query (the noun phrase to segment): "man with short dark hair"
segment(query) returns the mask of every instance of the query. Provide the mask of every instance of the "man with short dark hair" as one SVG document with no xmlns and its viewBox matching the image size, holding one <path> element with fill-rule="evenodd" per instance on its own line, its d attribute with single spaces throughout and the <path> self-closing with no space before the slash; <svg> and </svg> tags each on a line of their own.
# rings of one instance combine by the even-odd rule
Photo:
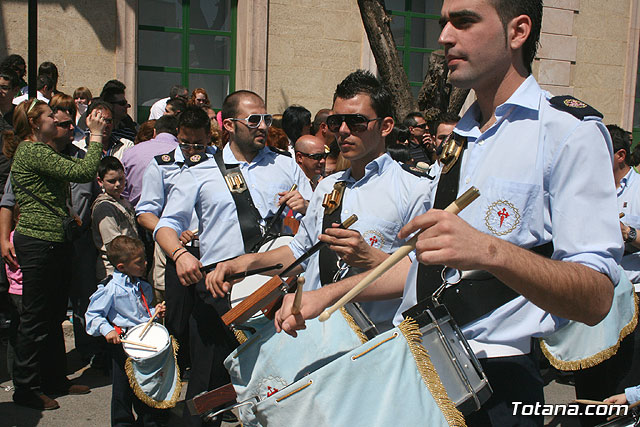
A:
<svg viewBox="0 0 640 427">
<path fill-rule="evenodd" d="M 296 162 L 308 179 L 313 191 L 324 174 L 324 165 L 328 154 L 325 149 L 324 141 L 320 138 L 313 135 L 304 135 L 299 138 L 294 147 L 295 157 Z"/>
<path fill-rule="evenodd" d="M 167 101 L 165 109 L 164 115 L 168 115 L 177 116 L 186 108 L 187 104 L 180 98 L 174 98 L 176 99 L 171 99 Z"/>
<path fill-rule="evenodd" d="M 473 90 L 478 98 L 455 127 L 456 143 L 463 147 L 462 158 L 452 156 L 446 165 L 452 169 L 440 174 L 438 187 L 445 185 L 454 198 L 473 186 L 479 188 L 480 196 L 457 216 L 443 210 L 449 202 L 436 193 L 435 207 L 412 220 L 398 233 L 403 239 L 420 230 L 416 247 L 417 258 L 412 267 L 401 261 L 359 296 L 372 298 L 371 292 L 403 292 L 403 302 L 396 315 L 395 324 L 403 319 L 403 312 L 413 313 L 417 301 L 426 302 L 441 283 L 442 266 L 450 267 L 444 278 L 455 280 L 455 269 L 485 271 L 496 277 L 499 299 L 472 300 L 474 314 L 462 311 L 466 287 L 455 286 L 444 293 L 455 302 L 447 305 L 457 321 L 488 376 L 494 393 L 481 410 L 466 417 L 468 426 L 543 425 L 543 415 L 526 415 L 515 409 L 513 402 L 536 406 L 544 402 L 543 383 L 532 347 L 533 339 L 556 331 L 570 320 L 596 326 L 611 309 L 615 285 L 621 280 L 617 265 L 623 252 L 611 160 L 611 139 L 596 110 L 571 97 L 553 97 L 541 89 L 530 73 L 542 22 L 543 0 L 443 0 L 439 43 L 443 45 L 452 85 Z M 553 242 L 551 259 L 528 251 Z M 290 326 L 303 327 L 293 315 L 285 317 Z M 350 280 L 353 287 L 361 277 Z"/>
<path fill-rule="evenodd" d="M 290 105 L 284 112 L 282 116 L 282 128 L 286 133 L 290 143 L 290 151 L 292 151 L 293 146 L 299 137 L 310 133 L 311 125 L 311 112 L 304 107 L 297 105 Z"/>
<path fill-rule="evenodd" d="M 36 80 L 37 99 L 49 103 L 52 96 L 54 84 L 52 78 L 47 75 L 39 75 Z M 13 104 L 18 105 L 22 102 L 28 99 L 28 93 L 17 97 L 13 99 Z"/>
<path fill-rule="evenodd" d="M 187 88 L 181 85 L 174 85 L 170 88 L 169 97 L 160 99 L 153 104 L 150 110 L 149 120 L 154 120 L 159 118 L 166 113 L 166 106 L 169 100 L 175 99 L 179 99 L 183 101 L 185 105 L 188 100 L 189 93 Z"/>
<path fill-rule="evenodd" d="M 435 125 L 435 139 L 434 143 L 437 153 L 439 154 L 441 150 L 438 150 L 444 140 L 452 133 L 460 118 L 457 114 L 449 113 L 444 113 L 438 120 Z"/>
<path fill-rule="evenodd" d="M 427 164 L 432 164 L 432 150 L 430 146 L 431 140 L 429 127 L 423 114 L 419 112 L 412 112 L 407 115 L 403 121 L 403 125 L 408 128 L 410 136 L 408 143 L 410 153 L 414 163 L 423 162 Z"/>
<path fill-rule="evenodd" d="M 111 104 L 113 117 L 113 130 L 109 141 L 111 146 L 108 150 L 113 152 L 106 155 L 112 155 L 120 159 L 124 151 L 132 146 L 137 132 L 137 125 L 127 112 L 131 106 L 128 102 L 125 95 L 126 86 L 117 80 L 111 80 L 105 84 L 100 95 L 101 99 Z"/>
<path fill-rule="evenodd" d="M 19 89 L 18 84 L 19 81 L 18 76 L 11 68 L 5 67 L 0 69 L 0 133 L 5 130 L 11 130 L 13 122 L 13 113 L 16 105 L 12 102 Z"/>
<path fill-rule="evenodd" d="M 336 138 L 335 134 L 328 129 L 326 122 L 327 117 L 331 114 L 331 109 L 322 109 L 317 112 L 312 125 L 311 134 L 323 139 L 325 146 L 330 147 L 336 144 Z"/>
</svg>

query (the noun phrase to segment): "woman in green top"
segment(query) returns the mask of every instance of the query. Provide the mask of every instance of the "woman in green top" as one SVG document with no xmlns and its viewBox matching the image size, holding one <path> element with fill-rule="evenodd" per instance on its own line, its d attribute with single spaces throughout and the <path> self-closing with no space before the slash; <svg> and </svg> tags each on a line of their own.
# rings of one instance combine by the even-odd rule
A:
<svg viewBox="0 0 640 427">
<path fill-rule="evenodd" d="M 63 374 L 66 363 L 66 357 L 61 325 L 65 317 L 71 268 L 70 262 L 71 246 L 64 238 L 63 219 L 70 215 L 69 182 L 89 182 L 95 178 L 102 151 L 102 134 L 106 124 L 99 111 L 94 111 L 86 120 L 91 133 L 88 150 L 84 159 L 74 159 L 59 152 L 71 141 L 57 142 L 53 140 L 56 126 L 51 109 L 43 101 L 27 100 L 15 108 L 14 119 L 15 134 L 3 137 L 4 151 L 9 153 L 16 146 L 11 173 L 12 186 L 20 209 L 20 215 L 14 236 L 14 245 L 17 259 L 23 274 L 22 312 L 16 340 L 14 368 L 15 402 L 21 405 L 39 409 L 55 409 L 60 405 L 42 392 L 61 394 L 79 392 L 78 386 L 74 388 Z M 25 188 L 52 207 L 55 213 L 29 194 Z"/>
</svg>

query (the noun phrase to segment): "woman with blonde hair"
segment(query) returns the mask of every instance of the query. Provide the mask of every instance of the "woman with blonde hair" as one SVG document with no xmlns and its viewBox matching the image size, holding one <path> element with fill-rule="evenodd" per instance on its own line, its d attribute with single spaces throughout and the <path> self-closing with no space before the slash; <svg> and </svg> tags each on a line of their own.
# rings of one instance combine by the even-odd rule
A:
<svg viewBox="0 0 640 427">
<path fill-rule="evenodd" d="M 102 139 L 106 123 L 100 111 L 94 111 L 86 118 L 90 133 L 88 150 L 84 159 L 76 159 L 60 153 L 62 147 L 53 140 L 56 130 L 52 109 L 45 103 L 32 98 L 18 105 L 14 114 L 14 131 L 3 134 L 4 152 L 12 156 L 11 182 L 21 213 L 14 235 L 14 257 L 22 269 L 23 281 L 22 311 L 16 339 L 13 379 L 15 390 L 13 399 L 16 404 L 41 410 L 58 408 L 58 403 L 46 394 L 82 394 L 90 392 L 88 387 L 72 384 L 66 377 L 66 356 L 61 323 L 65 319 L 70 275 L 71 242 L 67 232 L 72 215 L 69 208 L 69 182 L 89 182 L 95 178 L 102 151 Z"/>
</svg>

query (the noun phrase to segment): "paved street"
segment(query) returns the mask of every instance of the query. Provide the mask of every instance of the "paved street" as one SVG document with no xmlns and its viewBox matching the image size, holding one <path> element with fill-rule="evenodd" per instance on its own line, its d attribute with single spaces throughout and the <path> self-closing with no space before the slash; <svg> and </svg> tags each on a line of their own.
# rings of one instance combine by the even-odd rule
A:
<svg viewBox="0 0 640 427">
<path fill-rule="evenodd" d="M 26 427 L 36 426 L 57 427 L 95 427 L 110 426 L 110 397 L 111 393 L 110 380 L 101 371 L 83 366 L 77 353 L 73 347 L 72 329 L 70 324 L 65 322 L 65 336 L 68 352 L 69 378 L 76 379 L 78 383 L 85 384 L 92 388 L 91 394 L 81 396 L 68 396 L 56 397 L 61 406 L 58 410 L 41 412 L 17 406 L 12 401 L 12 392 L 6 389 L 11 385 L 6 369 L 6 347 L 4 343 L 0 348 L 0 425 Z M 545 388 L 545 395 L 547 403 L 569 403 L 575 398 L 573 387 L 552 381 Z M 579 427 L 577 419 L 570 417 L 560 417 L 556 419 L 545 419 L 545 425 L 555 427 Z M 174 410 L 171 422 L 171 426 L 180 426 L 179 415 L 182 410 L 182 402 Z M 235 426 L 240 424 L 224 424 L 225 427 Z M 308 427 L 314 427 L 311 419 Z"/>
</svg>

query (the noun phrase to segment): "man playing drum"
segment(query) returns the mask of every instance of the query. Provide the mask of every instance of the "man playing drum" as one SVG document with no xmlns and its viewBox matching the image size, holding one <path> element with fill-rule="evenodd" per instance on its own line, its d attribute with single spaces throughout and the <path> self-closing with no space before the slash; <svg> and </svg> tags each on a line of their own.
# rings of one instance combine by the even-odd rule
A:
<svg viewBox="0 0 640 427">
<path fill-rule="evenodd" d="M 467 418 L 468 425 L 542 425 L 544 417 L 515 414 L 512 402 L 527 404 L 543 403 L 543 383 L 531 350 L 531 339 L 554 331 L 571 319 L 594 326 L 608 314 L 619 273 L 616 266 L 623 252 L 617 216 L 616 194 L 610 160 L 612 153 L 611 140 L 596 111 L 580 101 L 566 97 L 553 98 L 541 89 L 530 72 L 539 37 L 542 17 L 542 0 L 445 0 L 442 9 L 440 44 L 444 46 L 451 82 L 458 87 L 473 89 L 478 99 L 456 126 L 454 133 L 466 139 L 467 148 L 459 161 L 458 195 L 474 185 L 480 190 L 480 197 L 458 216 L 434 208 L 411 221 L 398 234 L 402 239 L 422 229 L 417 245 L 417 261 L 397 264 L 361 295 L 360 299 L 382 294 L 395 295 L 404 288 L 403 302 L 394 321 L 402 320 L 402 313 L 416 303 L 418 272 L 427 265 L 445 265 L 463 270 L 483 270 L 491 273 L 520 296 L 462 327 L 489 378 L 494 394 L 480 411 Z M 303 318 L 315 317 L 336 299 L 303 297 L 301 316 L 291 316 L 291 298 L 286 298 L 276 321 L 290 334 L 303 327 Z M 554 249 L 550 260 L 526 250 L 552 241 Z M 339 283 L 342 293 L 357 283 L 359 278 L 353 277 Z"/>
<path fill-rule="evenodd" d="M 190 320 L 190 335 L 192 368 L 187 394 L 187 399 L 228 382 L 228 376 L 221 363 L 233 347 L 227 339 L 226 331 L 216 311 L 224 310 L 225 300 L 214 299 L 203 287 L 201 268 L 246 253 L 261 236 L 260 228 L 278 211 L 278 201 L 299 212 L 305 212 L 307 203 L 299 191 L 288 191 L 294 183 L 303 191 L 310 188 L 303 174 L 290 157 L 265 146 L 267 129 L 273 119 L 266 112 L 264 102 L 257 94 L 247 91 L 237 91 L 226 97 L 222 110 L 223 124 L 229 135 L 229 142 L 222 152 L 217 152 L 218 160 L 202 154 L 185 159 L 188 168 L 180 175 L 171 192 L 161 218 L 156 227 L 154 237 L 161 247 L 175 261 L 178 277 L 184 286 L 196 283 L 196 296 Z M 200 261 L 182 246 L 178 236 L 188 229 L 194 209 L 199 221 Z M 185 137 L 191 144 L 208 144 L 210 126 L 208 117 L 204 112 L 198 125 L 193 127 Z M 249 199 L 237 200 L 237 188 L 228 187 L 229 182 L 237 183 L 242 180 L 242 192 Z M 239 165 L 240 175 L 237 171 L 223 177 L 218 161 L 225 165 L 226 172 L 232 171 L 231 165 Z M 201 420 L 185 411 L 186 423 L 199 426 Z M 253 219 L 243 220 L 242 215 L 255 212 Z M 280 199 L 278 193 L 285 193 Z M 248 223 L 254 227 L 244 227 Z"/>
<path fill-rule="evenodd" d="M 329 253 L 315 253 L 303 266 L 305 273 L 305 290 L 318 289 L 341 278 L 349 266 L 367 270 L 377 265 L 406 241 L 396 237 L 400 227 L 416 216 L 425 212 L 425 203 L 429 198 L 432 181 L 424 173 L 401 167 L 385 151 L 385 138 L 393 129 L 394 121 L 390 94 L 372 74 L 364 71 L 356 71 L 345 78 L 337 87 L 334 97 L 333 112 L 327 119 L 328 128 L 336 134 L 343 156 L 351 162 L 351 169 L 327 177 L 318 184 L 297 234 L 291 244 L 263 253 L 249 254 L 221 264 L 206 278 L 207 286 L 217 296 L 223 296 L 232 288 L 224 277 L 234 273 L 281 263 L 286 267 L 318 241 L 318 235 L 321 241 L 328 243 Z M 371 304 L 363 303 L 363 309 L 380 330 L 392 328 L 391 320 L 401 301 L 397 298 L 393 301 L 379 301 Z M 323 207 L 323 198 L 341 183 L 345 188 L 337 210 L 328 218 Z M 358 215 L 358 220 L 349 230 L 334 228 L 352 214 Z"/>
</svg>

